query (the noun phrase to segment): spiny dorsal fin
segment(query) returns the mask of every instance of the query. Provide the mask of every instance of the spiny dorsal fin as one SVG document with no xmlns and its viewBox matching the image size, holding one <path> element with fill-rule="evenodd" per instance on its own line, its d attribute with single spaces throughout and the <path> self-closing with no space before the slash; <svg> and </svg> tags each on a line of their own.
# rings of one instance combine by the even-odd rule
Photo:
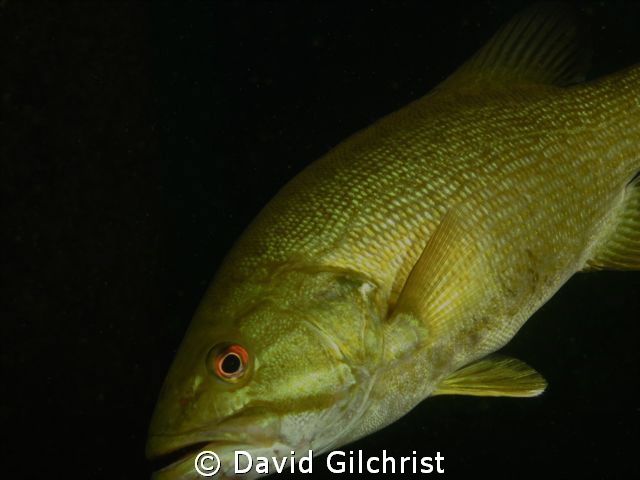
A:
<svg viewBox="0 0 640 480">
<path fill-rule="evenodd" d="M 545 390 L 547 383 L 541 375 L 525 363 L 517 359 L 498 355 L 492 355 L 462 368 L 443 380 L 432 395 L 447 394 L 455 394 L 481 396 L 531 397 L 539 395 Z"/>
<path fill-rule="evenodd" d="M 519 13 L 506 24 L 468 61 L 435 89 L 440 90 L 466 90 L 482 88 L 502 88 L 509 85 L 522 84 L 550 84 L 562 86 L 583 81 L 590 62 L 590 49 L 586 45 L 586 35 L 584 26 L 573 9 L 564 4 L 540 3 L 532 6 Z"/>
<path fill-rule="evenodd" d="M 611 230 L 606 236 L 595 248 L 592 258 L 588 260 L 584 270 L 640 270 L 640 173 L 627 187 L 622 206 L 616 216 Z"/>
</svg>

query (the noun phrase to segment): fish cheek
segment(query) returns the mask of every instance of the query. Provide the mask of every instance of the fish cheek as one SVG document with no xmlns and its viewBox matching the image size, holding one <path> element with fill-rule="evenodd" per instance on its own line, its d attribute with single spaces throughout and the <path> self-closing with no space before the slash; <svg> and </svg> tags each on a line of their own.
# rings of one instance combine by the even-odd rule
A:
<svg viewBox="0 0 640 480">
<path fill-rule="evenodd" d="M 275 339 L 272 344 L 262 351 L 256 361 L 258 365 L 248 389 L 255 404 L 268 403 L 271 408 L 282 410 L 293 410 L 320 409 L 329 404 L 347 388 L 344 384 L 351 382 L 349 368 L 337 360 L 322 342 L 317 339 L 304 324 L 298 323 L 287 333 Z"/>
</svg>

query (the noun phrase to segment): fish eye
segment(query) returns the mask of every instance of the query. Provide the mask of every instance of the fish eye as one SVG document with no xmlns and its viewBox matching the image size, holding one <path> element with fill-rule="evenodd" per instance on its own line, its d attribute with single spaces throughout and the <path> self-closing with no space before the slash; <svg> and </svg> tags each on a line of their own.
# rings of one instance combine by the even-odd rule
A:
<svg viewBox="0 0 640 480">
<path fill-rule="evenodd" d="M 210 370 L 218 377 L 223 380 L 230 382 L 237 382 L 244 376 L 248 368 L 249 358 L 247 350 L 239 344 L 230 344 L 226 343 L 213 347 L 209 353 L 207 363 Z"/>
</svg>

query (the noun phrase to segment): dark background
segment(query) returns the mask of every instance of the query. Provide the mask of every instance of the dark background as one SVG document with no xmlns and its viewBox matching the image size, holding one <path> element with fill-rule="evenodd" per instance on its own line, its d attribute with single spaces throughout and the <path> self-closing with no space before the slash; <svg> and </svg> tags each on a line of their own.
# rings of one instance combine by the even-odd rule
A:
<svg viewBox="0 0 640 480">
<path fill-rule="evenodd" d="M 528 2 L 371 2 L 367 3 L 129 2 L 22 2 L 0 1 L 0 175 L 3 248 L 2 381 L 0 400 L 2 471 L 7 478 L 149 478 L 143 451 L 147 426 L 164 375 L 200 297 L 229 247 L 268 199 L 298 171 L 348 135 L 427 92 L 473 53 L 501 24 Z M 640 273 L 607 272 L 577 275 L 532 318 L 504 351 L 527 361 L 545 375 L 551 386 L 537 399 L 442 397 L 431 398 L 393 425 L 348 448 L 365 450 L 365 455 L 431 455 L 442 451 L 446 474 L 461 477 L 475 474 L 517 477 L 552 475 L 615 478 L 638 472 L 637 446 L 640 435 L 639 365 Z M 606 73 L 640 61 L 640 4 L 621 2 L 585 4 L 593 17 L 594 73 Z M 324 459 L 315 459 L 317 473 L 304 478 L 334 477 L 323 470 Z"/>
</svg>

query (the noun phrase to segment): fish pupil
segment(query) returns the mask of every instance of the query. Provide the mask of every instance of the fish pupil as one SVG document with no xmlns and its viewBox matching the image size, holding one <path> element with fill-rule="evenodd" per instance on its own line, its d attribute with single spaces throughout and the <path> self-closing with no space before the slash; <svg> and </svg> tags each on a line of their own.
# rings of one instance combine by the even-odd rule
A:
<svg viewBox="0 0 640 480">
<path fill-rule="evenodd" d="M 221 368 L 223 372 L 228 375 L 234 374 L 238 372 L 242 367 L 242 363 L 240 358 L 237 354 L 233 353 L 228 353 L 223 359 L 221 363 Z"/>
</svg>

